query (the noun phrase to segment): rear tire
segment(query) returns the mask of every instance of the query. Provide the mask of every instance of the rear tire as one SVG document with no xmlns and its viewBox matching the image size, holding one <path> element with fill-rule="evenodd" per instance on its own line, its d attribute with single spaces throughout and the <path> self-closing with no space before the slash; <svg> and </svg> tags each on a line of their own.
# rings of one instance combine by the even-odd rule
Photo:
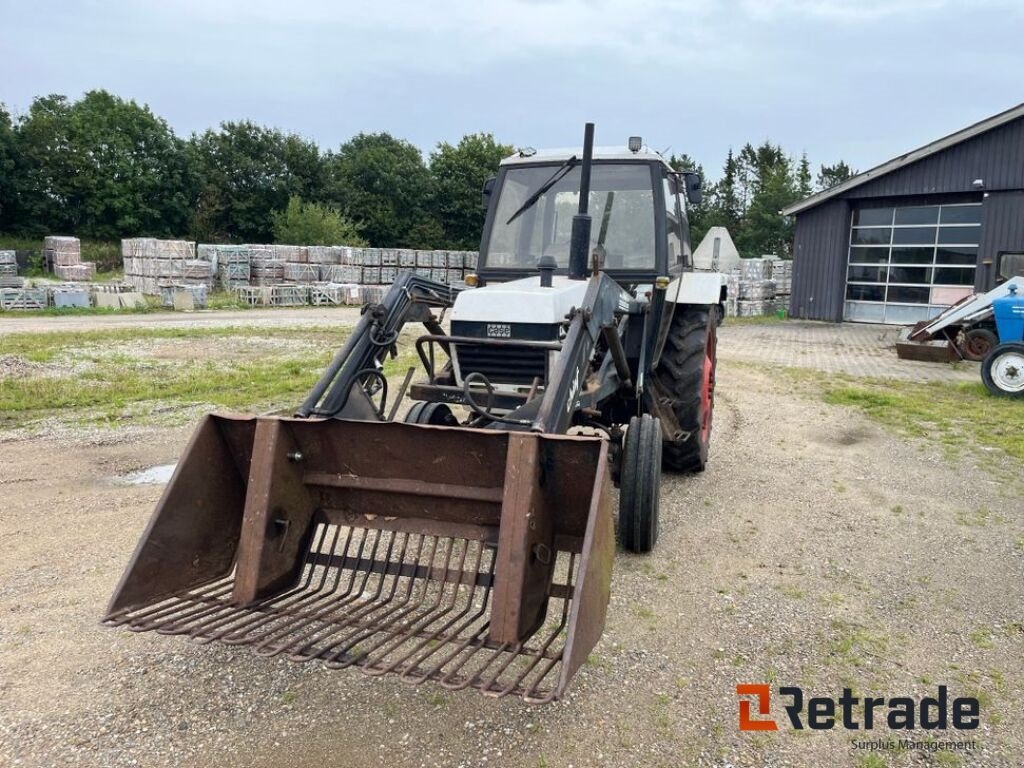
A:
<svg viewBox="0 0 1024 768">
<path fill-rule="evenodd" d="M 717 338 L 720 311 L 718 305 L 676 305 L 656 375 L 663 391 L 667 394 L 680 427 L 688 436 L 679 440 L 665 440 L 663 464 L 666 469 L 677 472 L 702 472 L 707 464 L 713 416 Z"/>
<path fill-rule="evenodd" d="M 659 505 L 662 453 L 661 429 L 659 420 L 647 414 L 630 419 L 624 442 L 621 469 L 619 515 L 619 537 L 624 549 L 636 553 L 646 553 L 651 551 L 657 542 L 659 523 Z"/>
<path fill-rule="evenodd" d="M 962 351 L 966 359 L 977 362 L 983 361 L 988 355 L 999 343 L 998 335 L 988 328 L 975 328 L 965 332 Z"/>
<path fill-rule="evenodd" d="M 981 375 L 983 382 L 990 393 L 997 396 L 1016 398 L 1024 398 L 1024 343 L 1016 342 L 1008 342 L 997 346 L 991 351 L 982 363 L 981 370 Z"/>
</svg>

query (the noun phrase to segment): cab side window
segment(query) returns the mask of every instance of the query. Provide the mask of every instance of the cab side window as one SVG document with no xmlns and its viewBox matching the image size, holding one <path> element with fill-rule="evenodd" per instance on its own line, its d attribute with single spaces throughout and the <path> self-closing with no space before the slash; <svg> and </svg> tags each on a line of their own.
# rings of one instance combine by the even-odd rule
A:
<svg viewBox="0 0 1024 768">
<path fill-rule="evenodd" d="M 683 248 L 684 239 L 683 235 L 684 219 L 680 205 L 677 183 L 674 177 L 666 176 L 663 181 L 666 212 L 668 255 L 667 263 L 671 265 L 683 263 L 685 254 Z"/>
</svg>

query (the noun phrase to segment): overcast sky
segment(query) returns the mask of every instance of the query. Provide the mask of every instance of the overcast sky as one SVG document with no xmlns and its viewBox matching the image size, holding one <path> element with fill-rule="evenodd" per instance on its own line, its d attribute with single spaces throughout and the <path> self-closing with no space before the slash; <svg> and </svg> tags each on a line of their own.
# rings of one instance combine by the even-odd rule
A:
<svg viewBox="0 0 1024 768">
<path fill-rule="evenodd" d="M 147 104 L 181 135 L 243 117 L 304 135 L 332 148 L 359 131 L 388 131 L 428 151 L 440 140 L 454 141 L 467 132 L 488 131 L 512 145 L 541 147 L 579 144 L 585 119 L 596 122 L 598 144 L 624 143 L 628 134 L 641 134 L 653 148 L 690 153 L 716 177 L 727 148 L 771 138 L 793 155 L 806 151 L 814 164 L 842 159 L 862 170 L 1024 100 L 1024 2 L 1017 0 L 509 0 L 195 0 L 0 0 L 0 101 L 22 112 L 38 94 L 62 93 L 72 97 L 97 87 Z"/>
</svg>

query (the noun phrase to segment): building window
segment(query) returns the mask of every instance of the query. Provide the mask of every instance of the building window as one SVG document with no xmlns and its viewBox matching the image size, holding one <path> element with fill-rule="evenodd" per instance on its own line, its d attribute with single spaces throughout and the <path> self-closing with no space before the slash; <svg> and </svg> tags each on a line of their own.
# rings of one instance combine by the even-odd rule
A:
<svg viewBox="0 0 1024 768">
<path fill-rule="evenodd" d="M 981 203 L 948 205 L 864 208 L 853 211 L 850 235 L 846 293 L 846 320 L 907 323 L 932 317 L 943 309 L 971 292 L 974 285 L 981 220 Z"/>
</svg>

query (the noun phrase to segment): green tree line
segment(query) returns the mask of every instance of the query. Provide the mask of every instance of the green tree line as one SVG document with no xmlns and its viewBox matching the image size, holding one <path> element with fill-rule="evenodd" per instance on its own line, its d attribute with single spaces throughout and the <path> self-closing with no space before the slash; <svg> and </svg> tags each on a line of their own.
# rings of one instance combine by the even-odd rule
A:
<svg viewBox="0 0 1024 768">
<path fill-rule="evenodd" d="M 37 97 L 24 114 L 14 116 L 0 103 L 0 232 L 25 238 L 57 233 L 108 241 L 137 236 L 181 237 L 210 242 L 331 241 L 363 242 L 380 247 L 476 249 L 484 216 L 479 202 L 482 183 L 514 149 L 485 133 L 465 135 L 456 145 L 441 141 L 426 158 L 413 144 L 384 132 L 358 134 L 335 149 L 324 149 L 306 138 L 246 121 L 230 122 L 183 139 L 147 107 L 97 89 L 74 101 L 60 95 Z M 727 225 L 744 255 L 788 251 L 792 224 L 777 214 L 781 208 L 817 188 L 829 186 L 851 172 L 843 163 L 822 167 L 815 185 L 806 156 L 794 163 L 780 148 L 769 143 L 729 153 L 719 181 L 705 181 L 706 200 L 690 212 L 695 243 L 713 225 Z M 704 171 L 685 155 L 671 158 L 677 169 Z"/>
</svg>

